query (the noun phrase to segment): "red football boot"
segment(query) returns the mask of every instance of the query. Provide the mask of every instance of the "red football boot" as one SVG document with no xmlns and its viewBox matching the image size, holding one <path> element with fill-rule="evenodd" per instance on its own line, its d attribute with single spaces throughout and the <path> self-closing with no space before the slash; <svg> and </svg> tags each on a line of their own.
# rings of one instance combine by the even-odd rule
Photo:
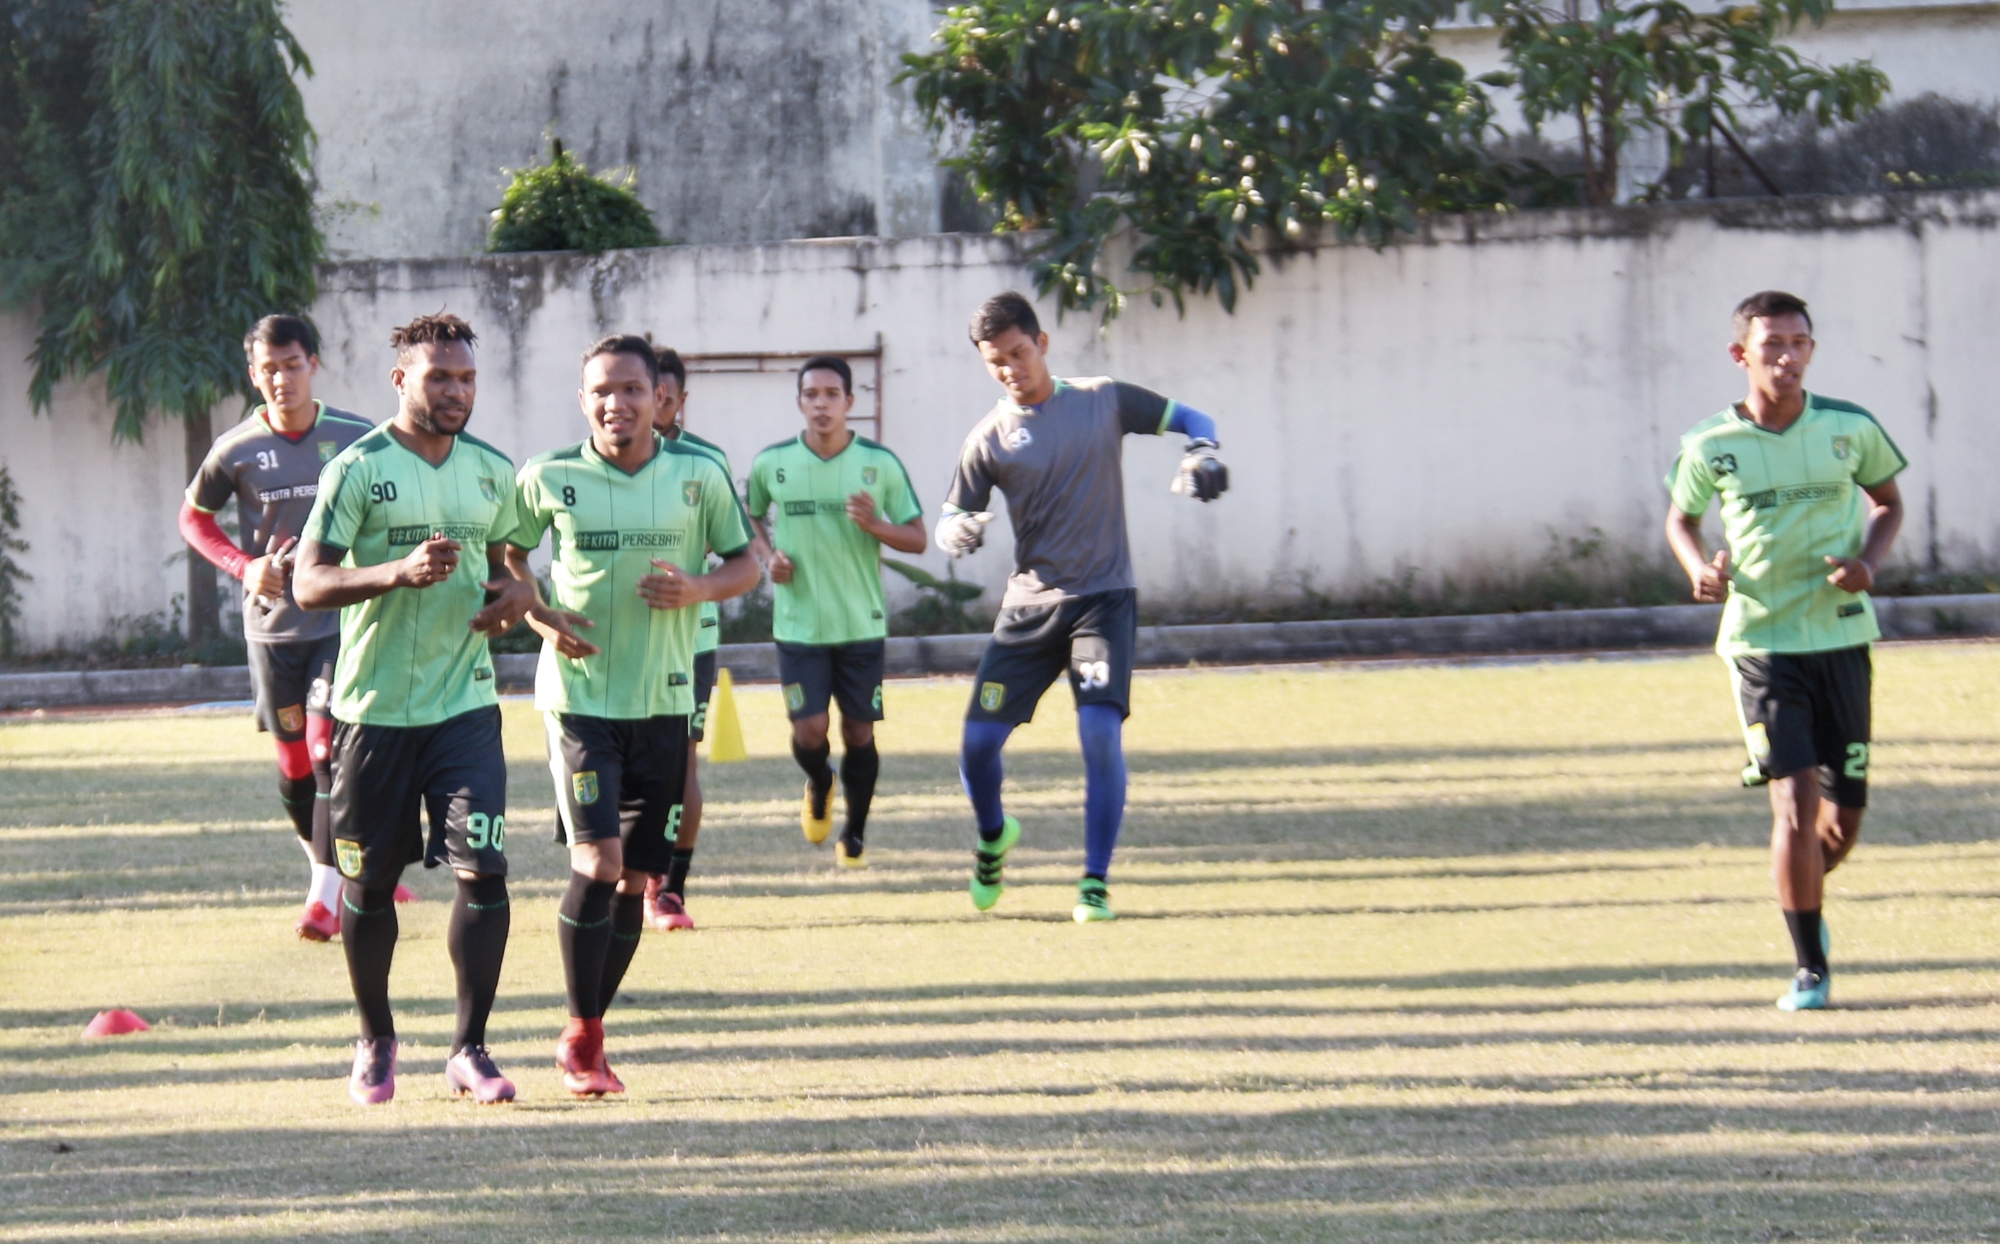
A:
<svg viewBox="0 0 2000 1244">
<path fill-rule="evenodd" d="M 624 1091 L 624 1087 L 609 1071 L 604 1059 L 602 1020 L 572 1017 L 559 1038 L 556 1050 L 556 1061 L 565 1090 L 578 1097 L 601 1097 L 608 1093 Z"/>
<path fill-rule="evenodd" d="M 329 911 L 326 905 L 316 900 L 307 903 L 295 926 L 295 933 L 300 939 L 324 944 L 340 934 L 340 920 L 337 912 Z"/>
</svg>

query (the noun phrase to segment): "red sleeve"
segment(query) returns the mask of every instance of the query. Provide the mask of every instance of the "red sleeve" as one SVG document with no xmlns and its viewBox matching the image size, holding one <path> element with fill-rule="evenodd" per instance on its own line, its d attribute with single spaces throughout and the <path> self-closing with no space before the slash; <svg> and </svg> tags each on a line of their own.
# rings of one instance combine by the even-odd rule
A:
<svg viewBox="0 0 2000 1244">
<path fill-rule="evenodd" d="M 187 544 L 207 560 L 239 580 L 250 559 L 228 536 L 220 527 L 214 515 L 197 509 L 185 500 L 179 514 L 179 530 Z"/>
</svg>

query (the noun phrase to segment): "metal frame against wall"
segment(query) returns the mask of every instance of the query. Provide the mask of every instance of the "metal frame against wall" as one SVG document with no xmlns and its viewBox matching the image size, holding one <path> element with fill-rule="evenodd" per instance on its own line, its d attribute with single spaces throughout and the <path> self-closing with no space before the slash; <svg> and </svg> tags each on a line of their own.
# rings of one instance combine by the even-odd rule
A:
<svg viewBox="0 0 2000 1244">
<path fill-rule="evenodd" d="M 883 441 L 883 421 L 884 343 L 879 332 L 871 349 L 840 349 L 788 351 L 684 353 L 681 357 L 690 375 L 792 373 L 805 359 L 828 354 L 849 361 L 866 360 L 872 363 L 874 398 L 873 416 L 861 416 L 874 424 L 872 440 Z"/>
</svg>

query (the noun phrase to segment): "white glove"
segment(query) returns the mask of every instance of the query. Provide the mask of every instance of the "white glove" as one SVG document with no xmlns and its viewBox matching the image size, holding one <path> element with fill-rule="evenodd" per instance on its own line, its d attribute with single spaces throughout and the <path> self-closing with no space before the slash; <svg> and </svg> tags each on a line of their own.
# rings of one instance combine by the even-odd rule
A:
<svg viewBox="0 0 2000 1244">
<path fill-rule="evenodd" d="M 994 520 L 991 512 L 952 512 L 942 516 L 935 527 L 934 540 L 940 549 L 955 558 L 966 555 L 980 548 L 983 543 L 985 525 Z"/>
<path fill-rule="evenodd" d="M 1200 437 L 1188 443 L 1179 469 L 1170 487 L 1171 493 L 1193 497 L 1204 502 L 1215 499 L 1228 488 L 1228 469 L 1216 458 L 1217 442 Z"/>
</svg>

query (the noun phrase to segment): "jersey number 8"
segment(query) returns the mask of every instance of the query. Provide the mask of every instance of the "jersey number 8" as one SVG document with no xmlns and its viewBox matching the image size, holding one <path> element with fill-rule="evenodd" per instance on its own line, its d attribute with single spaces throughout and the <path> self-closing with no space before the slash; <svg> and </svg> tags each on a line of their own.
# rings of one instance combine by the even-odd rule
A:
<svg viewBox="0 0 2000 1244">
<path fill-rule="evenodd" d="M 576 503 L 576 496 L 574 486 L 564 485 L 561 490 L 562 499 L 565 506 L 573 507 Z"/>
<path fill-rule="evenodd" d="M 371 483 L 370 488 L 371 497 L 376 503 L 391 502 L 397 500 L 397 490 L 394 481 Z"/>
</svg>

